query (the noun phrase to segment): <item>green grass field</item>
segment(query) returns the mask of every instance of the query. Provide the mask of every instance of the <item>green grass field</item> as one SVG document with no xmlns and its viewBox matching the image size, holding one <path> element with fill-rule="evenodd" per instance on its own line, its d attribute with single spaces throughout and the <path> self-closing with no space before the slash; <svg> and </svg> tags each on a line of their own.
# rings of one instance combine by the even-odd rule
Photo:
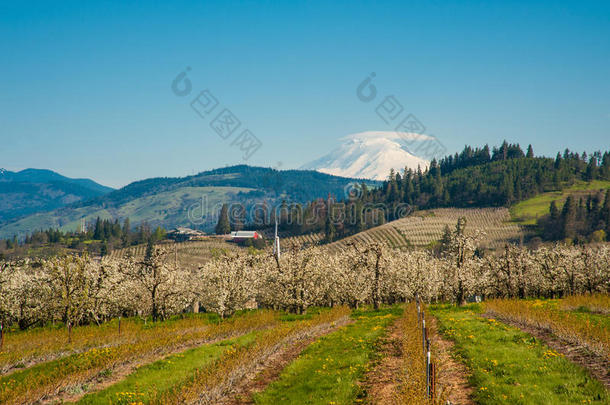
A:
<svg viewBox="0 0 610 405">
<path fill-rule="evenodd" d="M 170 356 L 139 368 L 119 382 L 101 391 L 84 396 L 78 403 L 83 404 L 127 404 L 135 402 L 142 402 L 147 403 L 153 397 L 179 385 L 190 378 L 196 370 L 209 365 L 226 351 L 236 346 L 242 346 L 253 343 L 257 335 L 257 331 L 232 339 L 224 340 L 220 342 L 191 349 L 181 353 Z"/>
<path fill-rule="evenodd" d="M 566 404 L 589 403 L 608 404 L 610 400 L 608 393 L 600 382 L 591 378 L 586 371 L 528 334 L 494 320 L 481 317 L 478 313 L 482 308 L 478 305 L 470 305 L 462 308 L 438 305 L 430 308 L 439 321 L 439 331 L 456 343 L 456 356 L 468 366 L 472 373 L 469 381 L 475 389 L 474 399 L 477 404 Z"/>
<path fill-rule="evenodd" d="M 386 327 L 402 313 L 402 308 L 397 306 L 377 311 L 356 311 L 351 315 L 355 322 L 341 328 L 337 331 L 321 338 L 310 346 L 293 362 L 284 370 L 278 380 L 269 385 L 266 390 L 254 397 L 254 403 L 259 404 L 352 404 L 363 394 L 357 383 L 363 376 L 376 351 L 376 344 Z"/>
<path fill-rule="evenodd" d="M 118 337 L 116 323 L 76 328 L 73 342 L 66 345 L 62 328 L 47 327 L 25 332 L 12 331 L 6 342 L 11 351 L 22 346 L 22 353 L 36 352 L 39 362 L 0 377 L 0 403 L 35 403 L 46 396 L 58 401 L 77 401 L 83 404 L 111 404 L 184 403 L 183 399 L 197 400 L 199 394 L 228 384 L 223 378 L 262 360 L 256 358 L 268 349 L 275 353 L 282 353 L 275 345 L 294 344 L 298 341 L 283 340 L 317 325 L 333 325 L 336 320 L 350 316 L 351 322 L 318 337 L 280 372 L 278 377 L 256 393 L 222 388 L 222 398 L 250 401 L 260 405 L 291 404 L 352 404 L 373 401 L 367 394 L 364 383 L 378 371 L 373 365 L 382 358 L 381 342 L 389 327 L 403 314 L 404 306 L 395 305 L 375 311 L 369 308 L 352 311 L 346 308 L 311 308 L 303 315 L 274 311 L 248 311 L 223 320 L 214 315 L 202 314 L 174 318 L 161 323 L 144 325 L 140 319 L 124 320 L 122 336 Z M 581 403 L 610 404 L 610 396 L 603 384 L 589 375 L 587 371 L 527 333 L 494 319 L 487 319 L 481 315 L 494 300 L 485 303 L 456 307 L 452 305 L 431 305 L 427 312 L 436 318 L 439 332 L 454 343 L 453 356 L 466 365 L 468 381 L 473 390 L 472 399 L 476 404 L 572 404 Z M 601 294 L 563 299 L 518 301 L 548 311 L 561 313 L 574 322 L 609 329 L 610 317 L 601 312 L 592 312 L 591 308 L 607 308 L 607 296 Z M 56 354 L 87 348 L 94 343 L 95 348 L 54 358 Z M 181 336 L 196 331 L 201 334 L 188 339 Z M 127 374 L 121 370 L 121 363 L 133 368 Z M 178 339 L 184 340 L 185 346 L 175 345 Z M 134 357 L 135 352 L 149 357 Z M 136 367 L 143 358 L 147 362 Z M 57 337 L 61 342 L 52 346 Z"/>
<path fill-rule="evenodd" d="M 595 180 L 590 182 L 580 182 L 572 186 L 561 191 L 548 192 L 520 202 L 509 208 L 512 221 L 522 225 L 532 225 L 536 223 L 537 218 L 548 214 L 550 203 L 555 200 L 560 210 L 566 198 L 570 195 L 586 195 L 597 190 L 604 190 L 610 188 L 610 181 Z"/>
<path fill-rule="evenodd" d="M 25 347 L 23 353 L 27 354 L 34 350 L 37 360 L 33 365 L 24 368 L 20 367 L 12 373 L 0 376 L 0 403 L 31 403 L 50 394 L 63 390 L 85 392 L 86 384 L 94 379 L 110 377 L 112 370 L 121 364 L 129 364 L 143 358 L 156 360 L 184 347 L 200 341 L 213 341 L 246 334 L 256 330 L 261 330 L 278 325 L 277 314 L 270 311 L 251 311 L 217 322 L 213 321 L 218 317 L 204 315 L 172 320 L 144 326 L 140 323 L 125 322 L 122 336 L 119 336 L 116 329 L 95 331 L 95 327 L 74 328 L 74 345 L 52 344 L 59 338 L 62 343 L 67 341 L 65 331 L 46 328 L 49 332 L 42 334 L 39 345 L 34 344 L 32 348 Z M 29 343 L 31 334 L 17 333 L 10 336 L 4 349 L 14 351 Z M 19 343 L 25 339 L 24 345 Z"/>
<path fill-rule="evenodd" d="M 532 300 L 539 306 L 555 311 L 560 311 L 581 322 L 586 322 L 591 325 L 595 325 L 610 330 L 610 315 L 592 312 L 586 305 L 568 309 L 563 307 L 561 299 L 547 299 L 545 300 Z"/>
</svg>

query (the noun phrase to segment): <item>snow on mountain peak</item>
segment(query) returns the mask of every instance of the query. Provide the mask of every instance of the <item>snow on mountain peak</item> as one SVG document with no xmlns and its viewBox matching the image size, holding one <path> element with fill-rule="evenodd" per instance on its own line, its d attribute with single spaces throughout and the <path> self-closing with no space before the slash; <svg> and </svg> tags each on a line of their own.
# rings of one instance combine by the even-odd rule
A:
<svg viewBox="0 0 610 405">
<path fill-rule="evenodd" d="M 433 137 L 423 134 L 412 133 L 391 131 L 363 131 L 365 132 L 356 133 L 345 136 L 339 139 L 342 140 L 358 140 L 362 141 L 373 140 L 384 140 L 399 141 L 401 140 L 406 141 L 417 140 L 421 141 L 425 140 L 434 139 Z"/>
<path fill-rule="evenodd" d="M 407 168 L 415 169 L 419 166 L 423 169 L 428 166 L 429 161 L 411 154 L 405 144 L 432 139 L 428 136 L 419 134 L 382 131 L 367 131 L 346 136 L 340 139 L 343 143 L 328 154 L 301 167 L 301 169 L 313 169 L 321 172 L 344 177 L 361 178 L 380 180 L 387 179 L 391 168 L 397 171 Z"/>
</svg>

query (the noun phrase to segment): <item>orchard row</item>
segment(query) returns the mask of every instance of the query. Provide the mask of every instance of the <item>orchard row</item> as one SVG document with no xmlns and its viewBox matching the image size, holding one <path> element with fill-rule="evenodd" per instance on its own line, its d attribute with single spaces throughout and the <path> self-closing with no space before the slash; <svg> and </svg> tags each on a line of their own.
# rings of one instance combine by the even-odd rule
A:
<svg viewBox="0 0 610 405">
<path fill-rule="evenodd" d="M 133 257 L 93 259 L 87 256 L 70 256 L 36 261 L 0 262 L 0 319 L 4 325 L 17 325 L 21 328 L 53 322 L 62 322 L 72 325 L 103 322 L 118 316 L 150 316 L 156 320 L 197 308 L 227 316 L 239 310 L 258 307 L 278 309 L 301 313 L 311 306 L 333 306 L 345 304 L 355 308 L 365 304 L 393 303 L 412 299 L 417 295 L 429 302 L 447 301 L 461 303 L 474 296 L 493 297 L 556 297 L 584 293 L 606 292 L 610 291 L 610 247 L 606 245 L 577 247 L 557 246 L 532 250 L 508 245 L 501 254 L 478 257 L 476 249 L 477 237 L 456 233 L 440 255 L 421 250 L 392 250 L 378 244 L 360 245 L 347 245 L 342 251 L 331 254 L 322 248 L 314 247 L 304 248 L 294 247 L 284 251 L 279 259 L 271 254 L 229 253 L 206 263 L 196 270 L 183 268 L 177 265 L 172 251 L 156 248 L 142 260 Z"/>
</svg>

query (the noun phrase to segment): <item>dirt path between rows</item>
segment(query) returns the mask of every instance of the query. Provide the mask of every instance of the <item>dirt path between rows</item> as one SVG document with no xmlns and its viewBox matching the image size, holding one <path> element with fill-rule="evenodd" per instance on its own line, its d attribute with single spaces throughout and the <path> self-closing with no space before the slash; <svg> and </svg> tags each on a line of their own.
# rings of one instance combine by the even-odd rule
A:
<svg viewBox="0 0 610 405">
<path fill-rule="evenodd" d="M 406 376 L 403 364 L 404 361 L 402 349 L 402 341 L 404 336 L 404 332 L 399 318 L 388 329 L 387 334 L 381 338 L 380 345 L 379 358 L 372 370 L 367 373 L 363 387 L 367 394 L 367 402 L 373 404 L 400 404 L 400 400 L 397 396 L 401 386 Z"/>
<path fill-rule="evenodd" d="M 610 360 L 592 352 L 585 347 L 557 336 L 549 329 L 534 326 L 524 322 L 519 322 L 492 312 L 482 315 L 487 318 L 492 318 L 519 329 L 531 335 L 537 339 L 543 342 L 553 350 L 564 355 L 568 359 L 574 363 L 582 367 L 603 384 L 606 388 L 610 390 Z"/>
<path fill-rule="evenodd" d="M 405 360 L 402 349 L 404 331 L 398 319 L 389 327 L 387 335 L 382 338 L 378 361 L 372 370 L 366 375 L 364 387 L 367 393 L 367 403 L 383 405 L 392 404 L 398 405 L 402 403 L 398 396 L 402 385 L 406 377 L 404 364 Z M 437 333 L 436 319 L 428 315 L 428 324 L 431 329 L 431 342 L 437 366 L 437 388 L 440 392 L 440 397 L 454 405 L 468 405 L 473 404 L 471 397 L 473 390 L 468 381 L 469 372 L 465 365 L 452 358 L 453 343 Z"/>
<path fill-rule="evenodd" d="M 438 388 L 444 390 L 445 397 L 452 405 L 468 405 L 473 404 L 472 395 L 474 391 L 472 386 L 468 383 L 469 369 L 461 362 L 455 360 L 453 356 L 454 346 L 453 342 L 443 337 L 438 331 L 436 318 L 429 315 L 427 320 L 433 331 L 431 343 L 436 353 L 438 368 L 437 374 Z"/>
<path fill-rule="evenodd" d="M 263 359 L 254 367 L 252 371 L 242 378 L 240 382 L 237 386 L 233 387 L 231 393 L 222 400 L 218 401 L 218 405 L 238 405 L 253 404 L 253 395 L 264 390 L 268 385 L 277 380 L 284 369 L 301 354 L 304 349 L 321 337 L 337 330 L 341 327 L 353 322 L 349 317 L 344 317 L 334 322 L 322 325 L 319 327 L 305 331 L 301 334 L 293 338 L 272 354 Z"/>
</svg>

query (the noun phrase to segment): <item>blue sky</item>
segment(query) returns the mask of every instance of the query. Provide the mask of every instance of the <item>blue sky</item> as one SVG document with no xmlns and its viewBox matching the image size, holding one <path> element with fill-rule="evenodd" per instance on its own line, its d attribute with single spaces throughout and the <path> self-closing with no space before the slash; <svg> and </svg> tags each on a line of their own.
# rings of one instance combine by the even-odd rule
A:
<svg viewBox="0 0 610 405">
<path fill-rule="evenodd" d="M 28 167 L 49 168 L 73 177 L 88 177 L 114 187 L 152 176 L 180 176 L 230 164 L 244 163 L 240 150 L 211 130 L 209 121 L 198 116 L 188 104 L 201 90 L 210 89 L 222 107 L 229 108 L 263 145 L 246 163 L 293 169 L 326 153 L 338 144 L 338 138 L 354 132 L 391 129 L 376 115 L 374 103 L 362 103 L 356 96 L 356 87 L 371 72 L 377 73 L 374 83 L 381 96 L 392 95 L 453 153 L 466 145 L 499 144 L 503 139 L 533 145 L 537 154 L 554 155 L 559 149 L 589 150 L 610 149 L 610 2 L 468 2 L 464 1 L 422 2 L 314 2 L 118 2 L 0 2 L 0 146 L 0 167 L 19 169 Z M 188 66 L 193 90 L 189 96 L 178 97 L 171 90 L 171 82 Z"/>
</svg>

